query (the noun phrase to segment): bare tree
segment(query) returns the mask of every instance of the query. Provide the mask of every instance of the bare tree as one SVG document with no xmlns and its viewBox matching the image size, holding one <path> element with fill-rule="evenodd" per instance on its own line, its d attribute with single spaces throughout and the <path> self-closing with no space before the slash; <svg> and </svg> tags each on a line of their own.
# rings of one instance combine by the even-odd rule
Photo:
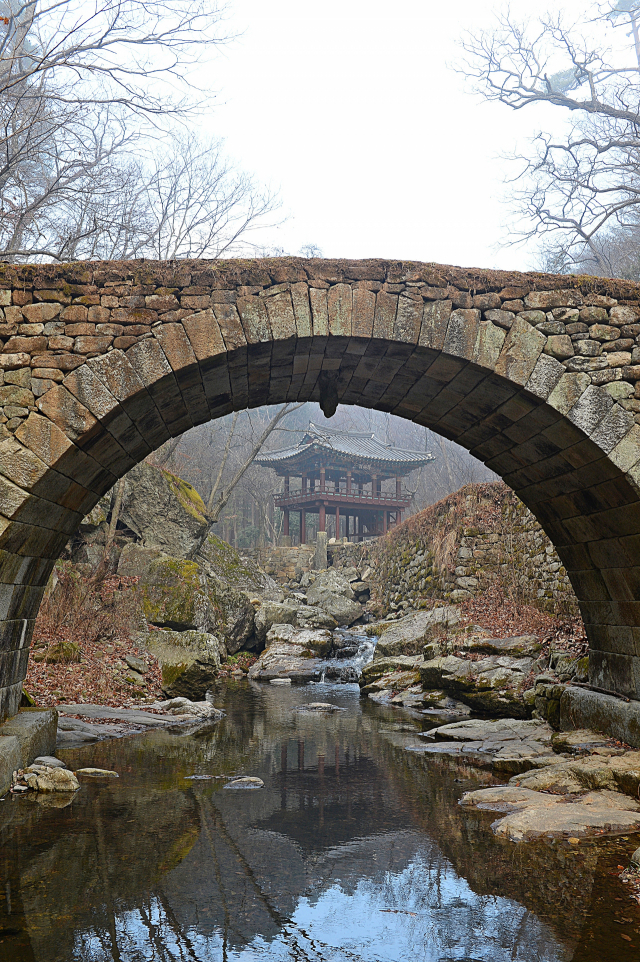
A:
<svg viewBox="0 0 640 962">
<path fill-rule="evenodd" d="M 201 140 L 184 124 L 204 108 L 204 96 L 189 83 L 191 70 L 212 47 L 224 41 L 219 11 L 202 0 L 110 0 L 94 7 L 70 0 L 1 0 L 0 5 L 0 254 L 13 260 L 210 256 L 239 252 L 238 241 L 278 204 L 272 193 L 260 189 L 224 157 L 221 142 Z"/>
<path fill-rule="evenodd" d="M 588 258 L 601 274 L 614 272 L 605 235 L 637 230 L 640 205 L 640 46 L 638 39 L 639 2 L 629 0 L 599 6 L 578 25 L 568 25 L 560 14 L 548 15 L 535 22 L 518 24 L 509 12 L 499 15 L 496 29 L 467 36 L 463 44 L 467 57 L 464 70 L 487 100 L 500 102 L 517 111 L 540 103 L 556 108 L 573 119 L 559 137 L 541 130 L 533 140 L 530 155 L 518 157 L 519 169 L 513 179 L 513 201 L 522 223 L 515 233 L 524 241 L 541 237 L 551 254 L 568 268 Z M 617 29 L 626 24 L 627 37 Z"/>
</svg>

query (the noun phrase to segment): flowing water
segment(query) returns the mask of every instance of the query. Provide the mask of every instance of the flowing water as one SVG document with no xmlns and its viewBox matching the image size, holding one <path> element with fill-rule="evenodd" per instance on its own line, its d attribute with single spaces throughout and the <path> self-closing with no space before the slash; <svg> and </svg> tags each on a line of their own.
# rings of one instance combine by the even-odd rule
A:
<svg viewBox="0 0 640 962">
<path fill-rule="evenodd" d="M 60 753 L 71 767 L 96 766 L 118 770 L 119 780 L 85 782 L 74 798 L 16 797 L 0 802 L 0 962 L 236 962 L 514 962 L 638 962 L 640 955 L 640 908 L 613 873 L 640 843 L 638 838 L 572 844 L 552 841 L 518 845 L 496 840 L 489 829 L 495 814 L 463 811 L 456 802 L 463 791 L 489 781 L 486 776 L 405 750 L 417 741 L 420 719 L 359 699 L 357 685 L 270 686 L 238 681 L 217 688 L 214 701 L 228 713 L 222 722 L 197 736 L 159 731 Z M 239 791 L 224 788 L 233 773 L 262 777 L 264 789 Z M 329 714 L 293 710 L 301 704 L 328 700 L 345 710 Z"/>
</svg>

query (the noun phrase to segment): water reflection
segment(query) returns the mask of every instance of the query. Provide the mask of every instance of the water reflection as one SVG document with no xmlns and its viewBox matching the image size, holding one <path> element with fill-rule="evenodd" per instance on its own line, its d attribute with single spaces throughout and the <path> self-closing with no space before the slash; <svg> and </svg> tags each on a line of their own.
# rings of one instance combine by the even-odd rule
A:
<svg viewBox="0 0 640 962">
<path fill-rule="evenodd" d="M 412 735 L 397 724 L 398 716 L 376 706 L 361 707 L 356 690 L 348 686 L 291 688 L 231 684 L 218 692 L 218 703 L 229 713 L 222 724 L 200 739 L 153 732 L 144 737 L 104 743 L 66 753 L 69 764 L 116 768 L 120 780 L 86 785 L 66 809 L 46 808 L 29 798 L 3 802 L 0 861 L 5 899 L 0 905 L 0 960 L 10 962 L 233 960 L 307 960 L 311 962 L 526 960 L 530 962 L 588 962 L 638 959 L 640 916 L 609 872 L 621 849 L 632 850 L 634 842 L 580 846 L 577 850 L 561 845 L 513 846 L 493 839 L 487 816 L 460 811 L 455 798 L 468 786 L 460 772 L 402 749 Z M 188 780 L 189 775 L 259 774 L 266 789 L 250 792 L 224 791 L 222 779 Z M 301 702 L 328 698 L 347 710 L 330 716 L 291 711 Z"/>
</svg>

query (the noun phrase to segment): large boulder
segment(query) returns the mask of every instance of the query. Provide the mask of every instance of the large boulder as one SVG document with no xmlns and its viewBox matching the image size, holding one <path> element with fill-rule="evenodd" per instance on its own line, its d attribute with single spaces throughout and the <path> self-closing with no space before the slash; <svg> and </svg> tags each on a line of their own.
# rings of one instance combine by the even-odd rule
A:
<svg viewBox="0 0 640 962">
<path fill-rule="evenodd" d="M 245 593 L 250 597 L 282 602 L 284 596 L 282 590 L 272 578 L 263 571 L 255 561 L 245 557 L 241 557 L 234 548 L 211 533 L 198 551 L 197 559 L 209 577 L 214 578 L 232 588 Z"/>
<path fill-rule="evenodd" d="M 342 596 L 350 600 L 354 600 L 354 593 L 351 588 L 349 580 L 338 569 L 330 568 L 318 573 L 313 583 L 307 590 L 307 600 L 309 604 L 324 607 L 322 603 L 323 597 L 327 595 L 332 596 Z"/>
<path fill-rule="evenodd" d="M 531 713 L 531 709 L 522 696 L 530 683 L 528 677 L 534 664 L 533 658 L 514 658 L 506 656 L 487 657 L 476 660 L 449 656 L 434 658 L 424 663 L 419 670 L 424 689 L 445 690 L 474 709 L 495 715 L 527 719 Z"/>
<path fill-rule="evenodd" d="M 456 625 L 460 620 L 460 613 L 458 607 L 446 606 L 428 611 L 419 611 L 404 617 L 396 622 L 391 622 L 380 637 L 374 653 L 374 659 L 404 655 L 415 655 L 421 652 L 425 644 L 430 638 L 434 629 L 445 629 Z"/>
<path fill-rule="evenodd" d="M 264 643 L 268 633 L 273 625 L 296 625 L 298 606 L 294 603 L 289 601 L 281 603 L 267 600 L 261 604 L 255 614 L 255 633 L 256 641 L 260 644 Z"/>
<path fill-rule="evenodd" d="M 349 626 L 361 617 L 363 613 L 362 607 L 354 600 L 355 596 L 351 588 L 349 580 L 337 569 L 331 568 L 324 571 L 319 572 L 314 582 L 307 590 L 307 601 L 310 606 L 317 606 L 334 618 L 339 626 Z"/>
<path fill-rule="evenodd" d="M 206 692 L 216 679 L 221 662 L 227 656 L 224 642 L 218 635 L 194 630 L 179 631 L 157 630 L 149 633 L 147 640 L 147 647 L 157 658 L 161 667 L 163 691 L 168 698 L 183 697 L 196 701 L 204 699 Z"/>
<path fill-rule="evenodd" d="M 213 577 L 208 577 L 200 565 L 194 561 L 161 556 L 149 564 L 138 585 L 143 610 L 147 621 L 156 626 L 183 631 L 194 629 L 223 636 L 227 651 L 231 654 L 236 652 L 252 637 L 254 630 L 255 609 L 245 594 L 232 588 Z"/>
<path fill-rule="evenodd" d="M 138 538 L 144 545 L 162 549 L 166 554 L 180 558 L 189 558 L 204 536 L 209 526 L 205 506 L 199 494 L 189 483 L 167 472 L 141 461 L 125 477 L 125 486 L 120 519 Z"/>
<path fill-rule="evenodd" d="M 331 633 L 326 630 L 317 630 L 299 629 L 291 625 L 273 625 L 267 634 L 266 640 L 267 646 L 249 671 L 249 679 L 265 681 L 288 678 L 294 681 L 308 681 L 319 677 L 321 669 L 321 657 L 327 654 L 331 647 L 332 641 Z"/>
<path fill-rule="evenodd" d="M 299 604 L 293 601 L 275 602 L 267 600 L 263 602 L 257 610 L 255 616 L 255 633 L 256 643 L 263 644 L 270 629 L 273 625 L 291 625 L 301 628 L 333 630 L 339 626 L 337 620 L 321 608 Z"/>
</svg>

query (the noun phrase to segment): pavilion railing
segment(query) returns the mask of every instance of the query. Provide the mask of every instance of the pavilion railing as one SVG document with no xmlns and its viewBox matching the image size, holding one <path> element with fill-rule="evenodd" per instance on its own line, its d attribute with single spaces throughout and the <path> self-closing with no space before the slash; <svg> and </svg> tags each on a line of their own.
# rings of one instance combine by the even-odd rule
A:
<svg viewBox="0 0 640 962">
<path fill-rule="evenodd" d="M 406 507 L 410 505 L 412 499 L 411 495 L 405 495 L 385 494 L 375 495 L 367 493 L 355 493 L 347 494 L 345 491 L 326 490 L 319 490 L 303 492 L 299 491 L 286 494 L 282 493 L 274 495 L 274 502 L 277 507 L 284 507 L 322 500 L 332 503 L 338 502 L 348 504 L 374 507 L 378 506 L 383 507 Z"/>
</svg>

